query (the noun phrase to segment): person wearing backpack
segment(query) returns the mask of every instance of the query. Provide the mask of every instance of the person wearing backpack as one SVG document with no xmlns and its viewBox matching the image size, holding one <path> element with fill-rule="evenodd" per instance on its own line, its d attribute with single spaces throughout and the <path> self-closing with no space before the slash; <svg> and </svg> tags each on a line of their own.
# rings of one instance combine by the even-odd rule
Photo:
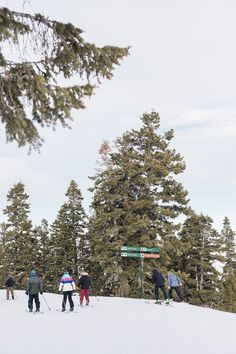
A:
<svg viewBox="0 0 236 354">
<path fill-rule="evenodd" d="M 86 306 L 90 305 L 89 304 L 89 289 L 91 285 L 91 281 L 89 276 L 87 272 L 82 268 L 81 270 L 80 277 L 78 284 L 78 287 L 81 289 L 80 294 L 80 306 L 84 305 L 83 304 L 83 300 L 85 296 L 86 302 Z"/>
<path fill-rule="evenodd" d="M 35 301 L 36 308 L 36 312 L 37 312 L 41 311 L 40 310 L 39 292 L 41 294 L 43 294 L 43 287 L 41 279 L 37 276 L 37 274 L 35 270 L 32 270 L 30 273 L 29 279 L 27 281 L 26 288 L 26 292 L 25 292 L 29 297 L 28 304 L 29 312 L 32 312 L 33 310 L 33 301 Z"/>
<path fill-rule="evenodd" d="M 175 291 L 178 297 L 180 302 L 184 301 L 183 300 L 183 298 L 181 290 L 181 279 L 177 276 L 171 271 L 170 271 L 167 278 L 169 289 L 169 297 L 172 301 L 173 298 L 172 293 L 173 295 L 173 291 Z"/>
</svg>

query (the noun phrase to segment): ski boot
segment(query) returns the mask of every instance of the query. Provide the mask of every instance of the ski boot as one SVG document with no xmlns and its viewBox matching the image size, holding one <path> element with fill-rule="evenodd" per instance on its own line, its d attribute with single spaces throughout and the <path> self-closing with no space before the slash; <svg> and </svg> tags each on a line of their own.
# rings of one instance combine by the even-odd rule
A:
<svg viewBox="0 0 236 354">
<path fill-rule="evenodd" d="M 155 304 L 161 305 L 162 303 L 162 301 L 161 300 L 157 300 L 156 299 Z"/>
</svg>

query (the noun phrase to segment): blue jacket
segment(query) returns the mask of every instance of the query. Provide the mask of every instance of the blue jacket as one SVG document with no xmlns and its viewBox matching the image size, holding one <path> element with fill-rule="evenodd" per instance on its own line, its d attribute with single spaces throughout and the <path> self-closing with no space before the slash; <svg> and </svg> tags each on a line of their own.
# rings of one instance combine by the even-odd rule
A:
<svg viewBox="0 0 236 354">
<path fill-rule="evenodd" d="M 170 272 L 169 274 L 168 272 L 168 285 L 171 287 L 177 287 L 181 285 L 181 281 L 179 277 L 178 277 L 174 274 Z"/>
</svg>

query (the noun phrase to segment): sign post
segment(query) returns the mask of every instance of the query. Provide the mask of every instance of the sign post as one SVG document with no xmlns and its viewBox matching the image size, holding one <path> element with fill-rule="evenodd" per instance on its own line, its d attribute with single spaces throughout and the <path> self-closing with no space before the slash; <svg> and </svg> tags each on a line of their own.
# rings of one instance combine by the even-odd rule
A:
<svg viewBox="0 0 236 354">
<path fill-rule="evenodd" d="M 144 259 L 147 258 L 160 258 L 159 251 L 160 253 L 160 248 L 151 248 L 136 246 L 122 246 L 121 249 L 121 257 L 125 257 L 138 258 L 139 260 L 139 266 L 140 284 L 141 294 L 141 298 L 143 298 L 143 267 Z"/>
</svg>

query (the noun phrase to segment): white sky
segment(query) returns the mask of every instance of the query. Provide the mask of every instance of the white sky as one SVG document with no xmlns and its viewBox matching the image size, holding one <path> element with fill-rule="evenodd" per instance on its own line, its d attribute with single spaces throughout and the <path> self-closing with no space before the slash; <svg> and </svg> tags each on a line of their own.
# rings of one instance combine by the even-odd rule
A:
<svg viewBox="0 0 236 354">
<path fill-rule="evenodd" d="M 149 352 L 171 354 L 235 354 L 236 339 L 235 334 L 236 318 L 235 314 L 204 308 L 183 303 L 174 302 L 173 306 L 155 305 L 153 300 L 148 304 L 144 300 L 112 297 L 90 297 L 91 306 L 83 308 L 78 307 L 78 295 L 73 297 L 76 312 L 71 313 L 61 312 L 62 295 L 56 294 L 50 294 L 44 293 L 44 297 L 51 309 L 49 311 L 44 300 L 40 294 L 40 308 L 43 313 L 32 314 L 26 311 L 28 298 L 23 291 L 16 291 L 16 300 L 5 300 L 5 290 L 0 290 L 0 307 L 1 319 L 0 323 L 1 337 L 1 353 L 6 354 L 70 354 L 74 353 L 93 354 L 143 354 Z M 69 309 L 67 300 L 67 310 Z"/>
<path fill-rule="evenodd" d="M 52 222 L 65 199 L 64 195 L 71 179 L 76 179 L 84 197 L 84 205 L 87 211 L 92 194 L 86 190 L 91 184 L 88 176 L 94 175 L 99 146 L 104 139 L 113 141 L 125 131 L 141 126 L 139 118 L 144 112 L 149 112 L 154 109 L 160 112 L 162 131 L 172 128 L 176 131 L 172 146 L 183 156 L 187 166 L 186 171 L 181 177 L 181 181 L 189 193 L 190 204 L 196 212 L 207 214 L 213 218 L 215 227 L 220 230 L 224 216 L 228 216 L 234 229 L 236 229 L 236 216 L 234 204 L 236 195 L 236 166 L 234 160 L 234 155 L 236 148 L 236 51 L 235 47 L 236 29 L 235 15 L 236 3 L 232 0 L 200 0 L 196 1 L 182 0 L 91 0 L 87 1 L 75 0 L 34 0 L 24 2 L 24 11 L 32 13 L 42 13 L 50 18 L 72 23 L 85 31 L 83 38 L 98 45 L 132 46 L 130 54 L 114 72 L 114 78 L 110 81 L 105 81 L 88 103 L 87 110 L 74 112 L 73 116 L 72 131 L 59 128 L 54 132 L 46 129 L 41 132 L 45 140 L 40 154 L 34 152 L 29 156 L 26 149 L 18 149 L 16 144 L 6 144 L 3 126 L 0 127 L 0 210 L 6 206 L 6 195 L 12 184 L 22 181 L 26 186 L 26 191 L 30 194 L 31 216 L 34 223 L 39 223 L 43 216 Z M 0 0 L 0 5 L 19 11 L 23 10 L 23 0 Z M 4 219 L 1 213 L 0 221 Z"/>
</svg>

